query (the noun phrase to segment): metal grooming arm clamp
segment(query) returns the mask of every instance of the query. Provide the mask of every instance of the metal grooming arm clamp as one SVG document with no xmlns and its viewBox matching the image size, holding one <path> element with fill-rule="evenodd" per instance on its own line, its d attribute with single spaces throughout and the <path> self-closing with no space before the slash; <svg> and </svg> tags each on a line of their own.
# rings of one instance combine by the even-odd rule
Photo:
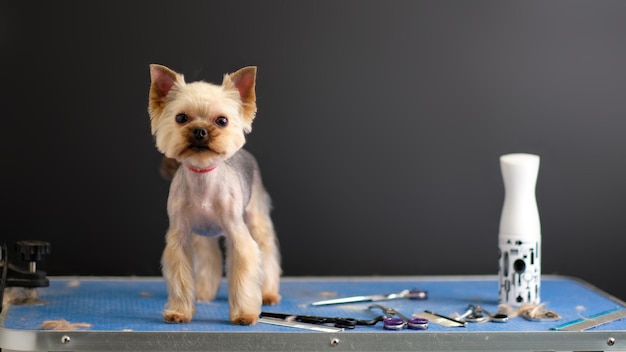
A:
<svg viewBox="0 0 626 352">
<path fill-rule="evenodd" d="M 36 241 L 20 241 L 15 244 L 15 249 L 21 256 L 23 260 L 29 262 L 29 267 L 25 269 L 13 264 L 9 262 L 8 252 L 6 244 L 2 244 L 0 251 L 0 313 L 2 309 L 4 289 L 10 287 L 20 287 L 29 289 L 49 286 L 49 282 L 46 272 L 37 269 L 37 263 L 42 261 L 45 255 L 50 254 L 50 245 L 48 242 Z"/>
</svg>

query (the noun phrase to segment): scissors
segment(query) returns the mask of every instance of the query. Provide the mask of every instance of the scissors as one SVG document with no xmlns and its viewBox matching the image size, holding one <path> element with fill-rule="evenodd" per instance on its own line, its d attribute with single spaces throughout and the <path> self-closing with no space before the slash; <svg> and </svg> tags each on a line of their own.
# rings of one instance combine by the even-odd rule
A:
<svg viewBox="0 0 626 352">
<path fill-rule="evenodd" d="M 384 294 L 380 294 L 360 296 L 356 296 L 334 299 L 319 301 L 311 303 L 312 306 L 317 306 L 348 303 L 369 302 L 398 299 L 405 298 L 411 299 L 422 300 L 427 298 L 427 292 L 425 291 L 414 289 L 409 290 L 404 290 L 400 292 L 396 293 Z"/>
<path fill-rule="evenodd" d="M 384 314 L 383 327 L 388 330 L 401 330 L 406 327 L 410 329 L 417 330 L 424 330 L 428 329 L 429 320 L 422 318 L 409 318 L 396 310 L 395 309 L 386 307 L 379 304 L 372 304 L 367 309 L 378 308 L 382 310 Z"/>
<path fill-rule="evenodd" d="M 460 320 L 469 322 L 474 323 L 478 323 L 490 321 L 491 322 L 503 323 L 508 322 L 509 318 L 508 315 L 501 313 L 492 314 L 480 306 L 472 304 L 468 305 L 467 311 L 458 318 Z"/>
<path fill-rule="evenodd" d="M 358 325 L 375 325 L 380 321 L 384 321 L 385 316 L 381 315 L 369 320 L 362 320 L 351 318 L 330 317 L 306 315 L 299 315 L 268 312 L 261 312 L 260 317 L 279 318 L 288 321 L 295 321 L 305 323 L 322 325 L 329 324 L 339 328 L 353 329 Z"/>
</svg>

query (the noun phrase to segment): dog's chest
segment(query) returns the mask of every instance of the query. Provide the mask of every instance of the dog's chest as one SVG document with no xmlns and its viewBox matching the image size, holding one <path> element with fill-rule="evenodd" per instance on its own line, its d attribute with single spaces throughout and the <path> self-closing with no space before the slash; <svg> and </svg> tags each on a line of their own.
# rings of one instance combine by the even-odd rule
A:
<svg viewBox="0 0 626 352">
<path fill-rule="evenodd" d="M 222 231 L 221 221 L 223 217 L 224 208 L 230 207 L 228 200 L 224 193 L 228 193 L 224 186 L 210 180 L 203 184 L 191 185 L 187 197 L 190 201 L 186 208 L 190 211 L 189 218 L 193 231 L 199 235 L 210 236 L 214 236 L 219 235 Z"/>
<path fill-rule="evenodd" d="M 224 224 L 230 214 L 241 213 L 243 209 L 240 184 L 236 178 L 226 177 L 217 174 L 201 175 L 191 174 L 174 181 L 170 196 L 178 200 L 172 203 L 172 211 L 177 213 L 184 218 L 194 233 L 205 236 L 213 236 L 222 235 Z"/>
</svg>

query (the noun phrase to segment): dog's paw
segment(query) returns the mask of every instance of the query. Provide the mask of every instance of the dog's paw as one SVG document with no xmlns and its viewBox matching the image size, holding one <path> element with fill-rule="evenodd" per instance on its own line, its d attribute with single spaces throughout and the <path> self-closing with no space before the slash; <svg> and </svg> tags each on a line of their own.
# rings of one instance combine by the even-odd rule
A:
<svg viewBox="0 0 626 352">
<path fill-rule="evenodd" d="M 278 294 L 263 294 L 263 298 L 262 301 L 263 305 L 274 305 L 280 302 L 282 297 Z"/>
<path fill-rule="evenodd" d="M 258 321 L 259 317 L 259 315 L 251 314 L 243 314 L 233 317 L 231 317 L 231 322 L 236 325 L 253 325 Z"/>
<path fill-rule="evenodd" d="M 166 322 L 171 323 L 189 323 L 191 320 L 191 315 L 187 314 L 183 314 L 176 312 L 168 310 L 167 310 L 162 313 Z"/>
</svg>

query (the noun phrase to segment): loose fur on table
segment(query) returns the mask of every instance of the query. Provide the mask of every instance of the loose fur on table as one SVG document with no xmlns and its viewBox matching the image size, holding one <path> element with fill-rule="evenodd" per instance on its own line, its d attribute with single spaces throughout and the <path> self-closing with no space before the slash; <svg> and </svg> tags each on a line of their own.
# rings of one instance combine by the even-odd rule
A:
<svg viewBox="0 0 626 352">
<path fill-rule="evenodd" d="M 560 319 L 559 314 L 551 310 L 547 309 L 545 303 L 538 304 L 532 303 L 524 303 L 517 307 L 513 307 L 509 305 L 504 304 L 498 305 L 498 312 L 507 315 L 512 318 L 520 315 L 525 318 L 532 320 L 555 320 Z"/>
<path fill-rule="evenodd" d="M 64 319 L 57 320 L 48 320 L 43 322 L 39 327 L 40 329 L 49 330 L 57 330 L 70 331 L 74 330 L 91 328 L 93 324 L 85 323 L 71 323 Z"/>
<path fill-rule="evenodd" d="M 39 304 L 43 302 L 38 298 L 38 294 L 36 289 L 25 288 L 19 287 L 7 287 L 4 291 L 2 306 L 4 307 L 10 304 L 18 305 L 33 304 Z"/>
</svg>

